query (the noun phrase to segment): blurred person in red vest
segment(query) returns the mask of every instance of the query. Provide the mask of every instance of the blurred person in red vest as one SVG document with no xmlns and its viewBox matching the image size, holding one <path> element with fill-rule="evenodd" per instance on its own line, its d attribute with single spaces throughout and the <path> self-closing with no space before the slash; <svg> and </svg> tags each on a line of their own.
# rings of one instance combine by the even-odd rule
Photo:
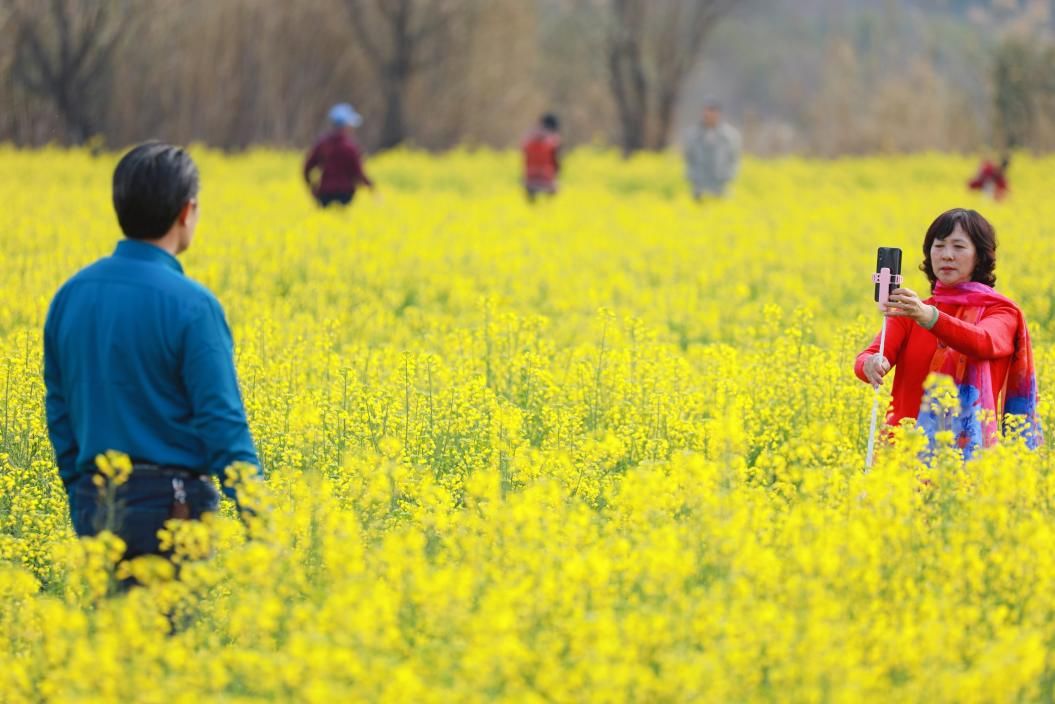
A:
<svg viewBox="0 0 1055 704">
<path fill-rule="evenodd" d="M 560 154 L 561 142 L 559 134 L 559 123 L 557 117 L 550 112 L 541 117 L 538 126 L 527 135 L 521 145 L 524 158 L 524 184 L 529 202 L 534 200 L 537 194 L 542 193 L 552 195 L 557 192 L 557 178 L 560 168 Z"/>
<path fill-rule="evenodd" d="M 362 117 L 350 104 L 341 103 L 330 108 L 329 117 L 332 128 L 318 140 L 309 153 L 303 169 L 304 178 L 320 206 L 325 207 L 332 203 L 347 205 L 352 201 L 356 190 L 360 184 L 373 189 L 374 185 L 364 172 L 361 150 L 354 138 L 354 128 L 362 124 Z M 317 182 L 313 179 L 315 170 L 322 172 Z"/>
<path fill-rule="evenodd" d="M 968 183 L 970 189 L 984 192 L 997 201 L 1001 201 L 1007 196 L 1009 189 L 1007 177 L 1007 172 L 1010 162 L 1010 156 L 1005 154 L 1002 158 L 999 165 L 988 159 L 983 161 L 977 173 Z"/>
</svg>

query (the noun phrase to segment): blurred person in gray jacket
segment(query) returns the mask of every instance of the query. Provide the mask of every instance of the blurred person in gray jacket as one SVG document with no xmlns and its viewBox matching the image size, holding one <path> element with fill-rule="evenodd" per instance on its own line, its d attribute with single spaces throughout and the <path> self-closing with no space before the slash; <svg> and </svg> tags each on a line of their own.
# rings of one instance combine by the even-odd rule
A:
<svg viewBox="0 0 1055 704">
<path fill-rule="evenodd" d="M 700 122 L 689 129 L 684 143 L 687 177 L 692 186 L 694 198 L 701 199 L 704 195 L 721 196 L 725 194 L 729 183 L 737 174 L 740 162 L 741 138 L 739 131 L 723 119 L 721 104 L 714 100 L 709 100 L 705 103 Z"/>
</svg>

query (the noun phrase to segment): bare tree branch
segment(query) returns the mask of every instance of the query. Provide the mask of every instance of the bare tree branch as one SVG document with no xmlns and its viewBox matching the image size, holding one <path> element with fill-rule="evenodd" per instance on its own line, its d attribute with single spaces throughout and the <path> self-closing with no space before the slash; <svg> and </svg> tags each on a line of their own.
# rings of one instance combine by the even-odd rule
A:
<svg viewBox="0 0 1055 704">
<path fill-rule="evenodd" d="M 347 0 L 346 4 L 349 16 L 349 22 L 359 44 L 367 56 L 375 66 L 379 67 L 383 65 L 385 60 L 385 53 L 375 40 L 371 30 L 371 24 L 369 20 L 369 11 L 365 0 Z M 374 0 L 375 11 L 386 17 L 385 0 Z"/>
<path fill-rule="evenodd" d="M 447 59 L 451 46 L 452 29 L 459 20 L 465 20 L 472 6 L 465 0 L 346 0 L 350 23 L 363 52 L 373 66 L 381 84 L 380 89 L 384 102 L 384 112 L 380 148 L 388 148 L 405 140 L 404 105 L 411 81 L 424 68 L 440 64 Z M 387 38 L 383 44 L 377 39 L 379 35 Z"/>
<path fill-rule="evenodd" d="M 380 13 L 392 24 L 397 23 L 399 15 L 404 14 L 408 11 L 408 6 L 411 0 L 374 0 L 375 6 Z"/>
<path fill-rule="evenodd" d="M 664 0 L 660 2 L 646 2 L 642 0 L 611 0 L 608 6 L 609 30 L 606 44 L 609 85 L 619 118 L 623 151 L 626 155 L 642 148 L 658 149 L 663 146 L 672 120 L 673 110 L 685 79 L 698 58 L 709 33 L 734 4 L 734 0 Z"/>
<path fill-rule="evenodd" d="M 640 0 L 613 0 L 611 5 L 612 15 L 608 40 L 609 82 L 621 124 L 621 140 L 624 154 L 628 154 L 643 147 L 647 116 L 647 81 L 644 71 L 642 56 L 642 40 L 644 5 Z"/>
<path fill-rule="evenodd" d="M 95 129 L 100 105 L 104 102 L 99 92 L 106 86 L 114 48 L 128 26 L 128 13 L 114 21 L 111 14 L 118 0 L 53 0 L 44 8 L 28 3 L 14 12 L 18 35 L 12 74 L 27 90 L 47 98 L 54 106 L 66 124 L 67 134 L 74 142 L 84 141 Z"/>
<path fill-rule="evenodd" d="M 69 70 L 72 75 L 78 75 L 88 55 L 99 46 L 103 38 L 102 34 L 107 12 L 105 4 L 101 3 L 88 9 L 85 14 L 85 19 L 79 35 L 79 41 L 70 42 L 70 44 L 77 44 L 76 48 L 70 47 L 72 54 L 64 59 L 64 63 L 69 66 Z"/>
<path fill-rule="evenodd" d="M 444 9 L 435 9 L 416 31 L 412 33 L 412 42 L 414 49 L 411 59 L 411 68 L 415 73 L 425 69 L 438 67 L 448 59 L 451 47 L 457 40 L 454 27 L 460 26 L 467 33 L 472 33 L 466 28 L 474 26 L 476 19 L 476 9 L 473 4 L 463 1 L 448 3 Z"/>
<path fill-rule="evenodd" d="M 60 72 L 60 80 L 69 80 L 65 70 L 69 63 L 70 45 L 70 20 L 66 12 L 67 8 L 63 0 L 51 0 L 50 4 L 52 17 L 58 31 L 58 39 L 57 43 L 59 55 L 56 65 Z"/>
<path fill-rule="evenodd" d="M 30 91 L 43 95 L 47 94 L 49 87 L 55 83 L 57 78 L 39 38 L 37 30 L 31 20 L 27 20 L 19 29 L 15 58 L 15 74 Z"/>
</svg>

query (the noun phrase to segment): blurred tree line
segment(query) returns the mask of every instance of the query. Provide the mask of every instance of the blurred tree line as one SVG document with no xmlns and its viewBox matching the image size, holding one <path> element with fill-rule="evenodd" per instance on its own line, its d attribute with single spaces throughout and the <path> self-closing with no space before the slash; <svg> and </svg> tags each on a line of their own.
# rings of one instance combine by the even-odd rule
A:
<svg viewBox="0 0 1055 704">
<path fill-rule="evenodd" d="M 759 13 L 731 15 L 704 51 L 696 72 L 688 82 L 683 101 L 691 106 L 694 86 L 700 85 L 727 97 L 741 118 L 747 141 L 757 153 L 805 153 L 825 156 L 931 150 L 966 152 L 1023 148 L 1044 151 L 1055 149 L 1055 112 L 1049 109 L 1055 97 L 1055 0 L 768 0 L 765 18 Z"/>
<path fill-rule="evenodd" d="M 323 129 L 325 112 L 332 103 L 349 100 L 367 117 L 360 134 L 370 149 L 384 149 L 405 143 L 438 150 L 460 144 L 502 146 L 513 145 L 543 110 L 559 113 L 567 141 L 615 143 L 626 152 L 666 147 L 695 116 L 705 96 L 719 97 L 744 129 L 748 149 L 760 153 L 802 152 L 826 155 L 928 149 L 973 151 L 984 145 L 1051 149 L 1055 144 L 1051 105 L 1055 99 L 1055 52 L 1036 15 L 1038 1 L 1015 13 L 1004 0 L 452 0 L 0 0 L 0 140 L 24 144 L 99 142 L 116 147 L 153 136 L 176 142 L 201 141 L 233 151 L 255 144 L 305 146 Z"/>
</svg>

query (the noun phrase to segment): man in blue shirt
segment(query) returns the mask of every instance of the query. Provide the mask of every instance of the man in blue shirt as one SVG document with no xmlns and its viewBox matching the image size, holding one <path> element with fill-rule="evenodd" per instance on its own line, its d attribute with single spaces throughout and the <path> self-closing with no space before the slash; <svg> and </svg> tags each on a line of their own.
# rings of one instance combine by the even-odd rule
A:
<svg viewBox="0 0 1055 704">
<path fill-rule="evenodd" d="M 44 329 L 44 368 L 47 422 L 61 478 L 67 489 L 73 526 L 78 535 L 92 535 L 107 527 L 126 541 L 126 558 L 159 552 L 156 533 L 169 518 L 195 518 L 217 509 L 219 497 L 209 477 L 222 474 L 235 461 L 260 466 L 247 424 L 233 361 L 233 341 L 220 303 L 206 288 L 186 277 L 176 257 L 191 245 L 198 219 L 198 169 L 183 149 L 153 141 L 136 147 L 122 158 L 113 175 L 113 202 L 124 237 L 113 253 L 78 272 L 62 286 L 51 303 Z M 132 457 L 133 467 L 129 480 L 117 489 L 119 513 L 115 526 L 102 524 L 110 512 L 100 510 L 100 493 L 92 480 L 96 470 L 96 456 L 111 449 Z"/>
</svg>

